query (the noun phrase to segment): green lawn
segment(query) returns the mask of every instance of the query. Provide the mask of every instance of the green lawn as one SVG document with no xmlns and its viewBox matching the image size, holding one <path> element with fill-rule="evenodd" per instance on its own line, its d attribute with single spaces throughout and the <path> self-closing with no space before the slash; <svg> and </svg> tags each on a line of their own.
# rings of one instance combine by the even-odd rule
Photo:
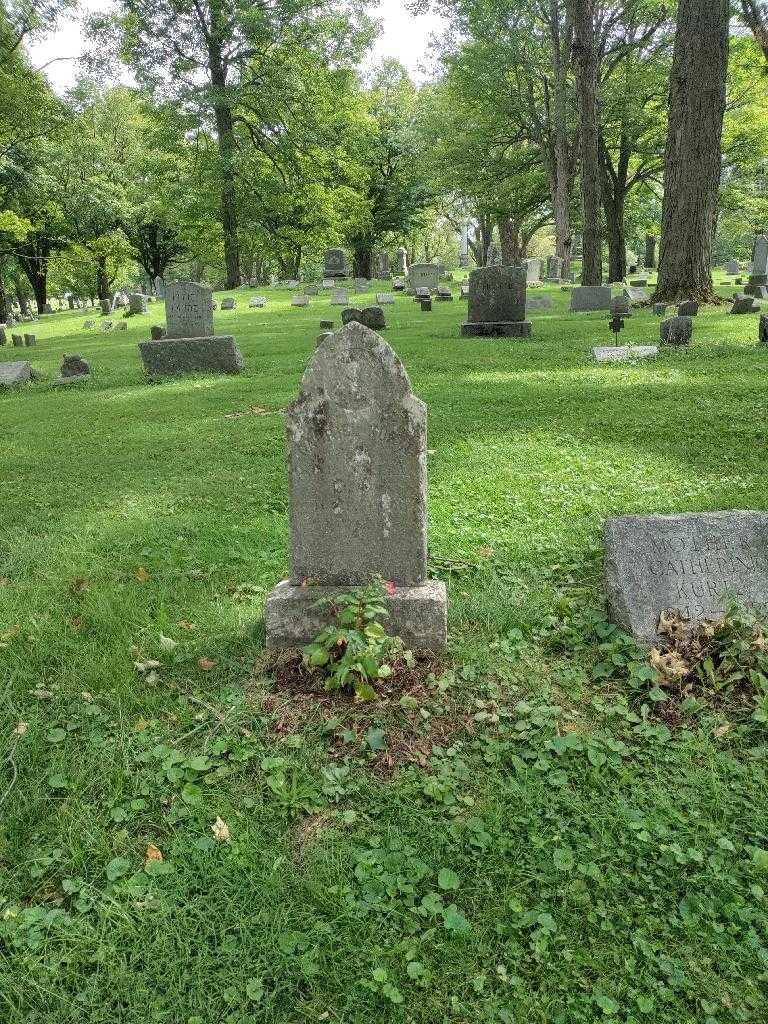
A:
<svg viewBox="0 0 768 1024">
<path fill-rule="evenodd" d="M 84 311 L 43 317 L 35 350 L 0 349 L 0 360 L 29 357 L 47 379 L 21 392 L 0 394 L 0 657 L 3 717 L 0 803 L 0 1020 L 10 1023 L 211 1024 L 385 1021 L 554 1024 L 602 1021 L 719 1024 L 768 1020 L 768 814 L 765 729 L 700 710 L 671 732 L 628 687 L 625 644 L 600 619 L 601 525 L 610 514 L 768 507 L 766 350 L 757 347 L 757 319 L 706 308 L 696 319 L 693 347 L 633 365 L 595 366 L 589 349 L 610 342 L 605 313 L 567 315 L 568 295 L 546 288 L 555 310 L 534 313 L 531 341 L 459 339 L 464 302 L 436 303 L 431 315 L 400 295 L 385 331 L 429 409 L 429 529 L 433 573 L 449 583 L 451 653 L 445 673 L 414 692 L 360 709 L 281 694 L 264 666 L 262 602 L 288 568 L 283 408 L 295 394 L 329 300 L 291 309 L 289 292 L 270 292 L 267 309 L 247 309 L 251 291 L 237 291 L 238 309 L 214 314 L 218 332 L 235 334 L 248 362 L 244 375 L 145 384 L 136 347 L 163 310 L 132 318 L 126 333 L 83 332 Z M 58 391 L 49 386 L 65 351 L 91 360 L 95 381 L 82 390 Z M 644 309 L 630 320 L 621 340 L 655 343 L 659 321 Z M 217 842 L 211 826 L 219 816 L 229 827 L 231 842 Z M 165 858 L 143 866 L 150 844 Z"/>
</svg>

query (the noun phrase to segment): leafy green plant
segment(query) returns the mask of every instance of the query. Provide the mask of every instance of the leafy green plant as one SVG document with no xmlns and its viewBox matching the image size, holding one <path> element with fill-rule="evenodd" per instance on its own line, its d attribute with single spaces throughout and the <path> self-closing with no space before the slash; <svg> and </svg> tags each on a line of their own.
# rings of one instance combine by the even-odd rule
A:
<svg viewBox="0 0 768 1024">
<path fill-rule="evenodd" d="M 321 672 L 325 677 L 325 689 L 330 691 L 351 687 L 358 698 L 368 700 L 377 697 L 372 682 L 392 676 L 394 661 L 401 658 L 409 668 L 414 666 L 413 652 L 406 650 L 402 638 L 388 636 L 381 621 L 389 615 L 384 603 L 384 585 L 378 580 L 364 587 L 318 602 L 319 606 L 331 606 L 334 610 L 334 622 L 325 627 L 311 644 L 303 648 L 303 662 L 306 667 Z"/>
</svg>

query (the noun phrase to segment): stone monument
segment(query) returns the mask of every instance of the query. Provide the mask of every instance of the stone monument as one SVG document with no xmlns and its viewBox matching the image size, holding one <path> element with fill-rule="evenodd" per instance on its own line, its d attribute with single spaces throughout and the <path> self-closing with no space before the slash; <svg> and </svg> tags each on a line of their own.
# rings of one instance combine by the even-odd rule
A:
<svg viewBox="0 0 768 1024">
<path fill-rule="evenodd" d="M 359 323 L 352 323 L 322 339 L 303 377 L 300 394 L 287 410 L 288 461 L 290 513 L 290 579 L 279 583 L 267 599 L 265 617 L 268 648 L 296 647 L 311 641 L 329 619 L 330 611 L 317 600 L 379 578 L 389 582 L 386 600 L 390 614 L 384 627 L 414 648 L 438 651 L 445 649 L 447 598 L 444 584 L 427 579 L 426 458 L 426 407 L 413 393 L 405 369 L 396 354 L 380 336 Z"/>
<path fill-rule="evenodd" d="M 469 276 L 469 291 L 468 320 L 461 326 L 462 337 L 532 337 L 532 324 L 526 317 L 527 270 L 523 267 L 487 267 L 474 270 Z"/>
<path fill-rule="evenodd" d="M 612 294 L 610 286 L 580 286 L 571 289 L 571 298 L 570 311 L 575 312 L 609 310 Z"/>
<path fill-rule="evenodd" d="M 440 274 L 438 264 L 412 264 L 408 272 L 409 289 L 415 293 L 420 288 L 428 288 L 431 293 L 436 293 L 440 282 Z"/>
<path fill-rule="evenodd" d="M 760 235 L 756 238 L 753 250 L 752 267 L 748 283 L 744 288 L 745 294 L 757 297 L 764 297 L 761 289 L 768 286 L 768 236 Z"/>
<path fill-rule="evenodd" d="M 407 250 L 403 247 L 399 247 L 396 252 L 394 274 L 396 276 L 402 277 L 407 276 L 408 272 Z"/>
<path fill-rule="evenodd" d="M 612 620 L 642 642 L 651 645 L 656 641 L 659 618 L 663 612 L 676 611 L 692 621 L 722 617 L 730 599 L 746 606 L 760 608 L 768 605 L 768 513 L 752 511 L 725 511 L 669 515 L 631 516 L 609 519 L 604 526 L 606 595 Z"/>
<path fill-rule="evenodd" d="M 166 311 L 167 329 L 165 338 L 140 343 L 139 347 L 144 367 L 151 377 L 170 376 L 192 372 L 210 372 L 239 373 L 245 368 L 243 357 L 232 336 L 215 336 L 213 332 L 213 313 L 212 292 L 209 287 L 189 282 L 173 282 L 168 287 L 166 297 Z"/>
<path fill-rule="evenodd" d="M 344 250 L 339 248 L 331 248 L 326 251 L 324 261 L 324 278 L 328 279 L 347 278 L 350 273 L 347 256 Z"/>
</svg>

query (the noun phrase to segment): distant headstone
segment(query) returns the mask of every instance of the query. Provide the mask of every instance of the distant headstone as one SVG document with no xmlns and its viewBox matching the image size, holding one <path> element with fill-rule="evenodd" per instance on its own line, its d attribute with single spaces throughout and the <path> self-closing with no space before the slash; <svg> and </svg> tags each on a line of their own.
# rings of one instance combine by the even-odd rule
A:
<svg viewBox="0 0 768 1024">
<path fill-rule="evenodd" d="M 609 310 L 612 294 L 610 286 L 580 286 L 571 289 L 571 297 L 570 312 Z"/>
<path fill-rule="evenodd" d="M 693 332 L 693 319 L 689 316 L 677 316 L 663 320 L 660 324 L 660 333 L 661 341 L 665 344 L 675 346 L 681 346 L 690 344 Z"/>
<path fill-rule="evenodd" d="M 356 307 L 348 307 L 343 309 L 341 315 L 342 324 L 345 325 L 351 322 L 361 322 L 360 318 L 362 313 L 362 310 Z"/>
<path fill-rule="evenodd" d="M 377 275 L 380 280 L 385 280 L 389 278 L 390 274 L 390 263 L 388 254 L 382 250 L 378 255 L 376 263 L 376 269 Z"/>
<path fill-rule="evenodd" d="M 429 287 L 417 287 L 414 292 L 414 301 L 418 303 L 418 302 L 422 300 L 431 298 L 431 293 Z"/>
<path fill-rule="evenodd" d="M 99 303 L 102 315 L 109 315 L 112 310 L 112 302 L 108 299 L 101 299 Z M 143 311 L 146 311 L 146 302 L 145 307 Z M 140 313 L 143 310 L 139 310 Z"/>
<path fill-rule="evenodd" d="M 159 298 L 165 298 L 165 284 L 163 278 L 158 274 L 154 279 L 155 294 Z"/>
<path fill-rule="evenodd" d="M 141 293 L 131 293 L 128 297 L 128 305 L 129 315 L 134 315 L 146 313 L 148 306 L 147 296 Z M 102 313 L 109 313 L 111 309 L 111 304 L 106 300 L 102 300 Z M 107 309 L 104 308 L 105 301 L 107 304 Z"/>
<path fill-rule="evenodd" d="M 23 335 L 12 333 L 12 341 L 13 347 L 24 347 L 24 340 Z"/>
<path fill-rule="evenodd" d="M 90 363 L 79 355 L 75 354 L 73 355 L 64 355 L 62 364 L 59 372 L 61 377 L 70 377 L 90 374 L 91 370 Z"/>
<path fill-rule="evenodd" d="M 435 264 L 414 264 L 409 268 L 408 275 L 408 280 L 410 289 L 415 292 L 418 288 L 423 287 L 428 288 L 431 294 L 436 292 L 440 282 L 439 267 Z"/>
<path fill-rule="evenodd" d="M 317 296 L 320 290 L 318 285 L 307 285 L 304 289 L 304 294 L 308 296 Z"/>
<path fill-rule="evenodd" d="M 532 258 L 525 261 L 527 285 L 540 283 L 541 269 L 541 259 Z"/>
<path fill-rule="evenodd" d="M 469 284 L 462 284 L 460 287 L 460 299 L 469 299 Z"/>
<path fill-rule="evenodd" d="M 636 288 L 645 288 L 648 284 L 648 278 L 634 278 L 629 281 L 629 286 Z"/>
<path fill-rule="evenodd" d="M 527 297 L 526 306 L 527 310 L 548 310 L 552 308 L 552 299 L 548 296 L 543 296 L 539 297 Z"/>
<path fill-rule="evenodd" d="M 395 297 L 393 293 L 381 292 L 376 293 L 376 300 L 379 305 L 395 304 Z"/>
<path fill-rule="evenodd" d="M 691 621 L 721 618 L 732 599 L 745 606 L 762 608 L 768 604 L 768 513 L 752 511 L 725 511 L 669 515 L 631 516 L 609 519 L 604 526 L 606 595 L 612 620 L 641 642 L 652 646 L 656 641 L 660 615 L 675 611 Z"/>
<path fill-rule="evenodd" d="M 562 274 L 563 260 L 559 257 L 555 255 L 550 255 L 547 259 L 547 270 L 546 275 L 548 280 L 557 281 L 561 280 Z"/>
<path fill-rule="evenodd" d="M 524 267 L 486 267 L 474 270 L 470 275 L 468 317 L 460 330 L 463 337 L 532 337 L 532 323 L 526 319 L 526 303 L 527 273 Z"/>
<path fill-rule="evenodd" d="M 145 369 L 151 377 L 161 377 L 193 372 L 220 372 L 234 374 L 240 373 L 246 364 L 233 336 L 213 336 L 212 292 L 209 287 L 189 282 L 174 282 L 168 286 L 166 300 L 167 337 L 139 343 L 139 348 Z"/>
<path fill-rule="evenodd" d="M 610 307 L 610 311 L 613 316 L 621 316 L 625 317 L 630 315 L 630 297 L 625 294 L 624 295 L 616 296 L 611 299 Z"/>
<path fill-rule="evenodd" d="M 308 307 L 310 304 L 310 296 L 306 295 L 296 295 L 292 297 L 291 302 L 291 306 L 298 307 Z"/>
<path fill-rule="evenodd" d="M 605 347 L 593 347 L 592 352 L 593 356 L 598 363 L 630 361 L 634 359 L 642 359 L 658 356 L 658 346 L 607 346 Z"/>
<path fill-rule="evenodd" d="M 733 275 L 738 275 L 741 271 L 741 266 L 739 262 L 734 260 L 726 262 L 725 269 L 726 273 Z"/>
<path fill-rule="evenodd" d="M 322 289 L 327 290 L 334 289 L 336 285 L 334 280 L 329 278 L 322 279 L 321 285 Z"/>
<path fill-rule="evenodd" d="M 343 249 L 337 248 L 331 248 L 326 250 L 324 264 L 324 276 L 330 279 L 345 278 L 349 276 L 349 268 L 347 255 Z"/>
<path fill-rule="evenodd" d="M 0 387 L 10 387 L 30 382 L 32 378 L 32 371 L 31 364 L 27 361 L 16 361 L 14 362 L 0 362 Z"/>
<path fill-rule="evenodd" d="M 31 333 L 24 333 L 24 339 L 25 347 L 32 347 L 36 346 L 36 335 Z"/>
<path fill-rule="evenodd" d="M 431 294 L 430 296 L 419 298 L 420 307 L 422 312 L 431 312 L 433 308 L 432 299 Z"/>
<path fill-rule="evenodd" d="M 405 291 L 407 287 L 407 280 L 404 278 L 394 278 L 392 284 L 393 291 L 399 292 L 400 291 Z"/>
<path fill-rule="evenodd" d="M 349 301 L 349 291 L 346 289 L 335 289 L 331 292 L 330 301 L 330 305 L 348 305 Z"/>
<path fill-rule="evenodd" d="M 756 238 L 753 250 L 752 268 L 748 284 L 744 288 L 745 294 L 758 296 L 760 287 L 768 286 L 768 236 L 760 235 Z"/>
<path fill-rule="evenodd" d="M 399 247 L 396 252 L 394 271 L 394 274 L 401 277 L 404 277 L 408 275 L 408 268 L 407 253 L 405 247 Z"/>
<path fill-rule="evenodd" d="M 165 306 L 168 338 L 213 337 L 213 310 L 211 289 L 207 286 L 188 281 L 178 281 L 170 284 L 167 289 Z"/>
<path fill-rule="evenodd" d="M 453 301 L 453 294 L 449 286 L 443 284 L 439 284 L 437 290 L 437 297 L 438 301 Z"/>
<path fill-rule="evenodd" d="M 227 311 L 235 309 L 236 305 L 236 301 L 234 297 L 226 297 L 221 300 L 221 310 L 223 311 L 227 310 Z"/>
<path fill-rule="evenodd" d="M 678 305 L 677 310 L 677 315 L 680 316 L 689 316 L 687 317 L 697 316 L 699 311 L 699 303 L 694 300 L 685 300 Z"/>
<path fill-rule="evenodd" d="M 255 296 L 250 299 L 249 304 L 249 308 L 262 308 L 266 306 L 266 298 L 261 296 Z"/>
<path fill-rule="evenodd" d="M 667 304 L 663 303 L 655 303 L 653 309 L 654 315 L 662 317 L 666 314 Z"/>
<path fill-rule="evenodd" d="M 736 315 L 743 314 L 748 314 L 755 313 L 760 311 L 760 306 L 755 304 L 755 301 L 752 296 L 743 295 L 745 296 L 738 296 L 734 298 L 732 307 L 729 312 Z"/>
<path fill-rule="evenodd" d="M 110 320 L 104 320 L 100 325 L 101 329 L 103 333 L 107 333 L 112 331 L 114 327 L 114 321 Z"/>
<path fill-rule="evenodd" d="M 119 331 L 126 331 L 128 327 L 127 321 L 122 320 L 117 323 L 116 329 Z"/>
<path fill-rule="evenodd" d="M 291 578 L 279 584 L 268 598 L 265 612 L 267 644 L 270 648 L 296 647 L 314 639 L 332 612 L 317 600 L 379 578 L 390 582 L 386 599 L 390 615 L 383 625 L 413 648 L 440 651 L 445 648 L 447 599 L 444 585 L 427 579 L 426 493 L 426 408 L 414 395 L 400 360 L 382 338 L 359 323 L 352 323 L 323 339 L 305 373 L 299 397 L 288 409 Z"/>
</svg>

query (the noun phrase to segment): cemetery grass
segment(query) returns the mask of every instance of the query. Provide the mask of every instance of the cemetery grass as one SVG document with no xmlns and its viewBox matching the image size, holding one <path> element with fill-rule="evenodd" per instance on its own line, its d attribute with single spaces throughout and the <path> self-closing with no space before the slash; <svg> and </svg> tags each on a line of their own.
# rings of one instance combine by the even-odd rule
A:
<svg viewBox="0 0 768 1024">
<path fill-rule="evenodd" d="M 276 689 L 263 653 L 263 599 L 287 569 L 287 511 L 282 408 L 294 397 L 328 301 L 291 310 L 287 293 L 271 293 L 267 310 L 249 310 L 242 290 L 236 311 L 215 314 L 218 332 L 235 334 L 249 365 L 243 376 L 190 378 L 147 386 L 135 346 L 162 317 L 154 306 L 119 335 L 82 331 L 83 311 L 42 319 L 36 350 L 0 350 L 0 360 L 27 357 L 51 380 L 65 351 L 91 359 L 95 380 L 78 391 L 55 392 L 45 380 L 22 392 L 0 395 L 3 478 L 0 616 L 3 715 L 0 823 L 0 1015 L 11 1024 L 60 1021 L 198 1024 L 319 1021 L 595 1022 L 723 1022 L 764 1020 L 768 972 L 766 734 L 759 724 L 704 706 L 671 727 L 627 681 L 634 650 L 604 623 L 600 601 L 601 523 L 610 514 L 767 507 L 765 374 L 768 352 L 756 348 L 757 318 L 704 309 L 695 322 L 694 346 L 638 365 L 595 366 L 588 351 L 607 340 L 606 314 L 566 315 L 567 294 L 547 289 L 556 308 L 534 314 L 534 341 L 460 340 L 463 302 L 437 303 L 431 315 L 399 296 L 386 332 L 428 406 L 431 572 L 449 583 L 451 651 L 445 666 L 418 688 L 359 709 L 300 701 Z M 654 343 L 659 322 L 646 310 L 630 319 L 623 340 Z"/>
</svg>

